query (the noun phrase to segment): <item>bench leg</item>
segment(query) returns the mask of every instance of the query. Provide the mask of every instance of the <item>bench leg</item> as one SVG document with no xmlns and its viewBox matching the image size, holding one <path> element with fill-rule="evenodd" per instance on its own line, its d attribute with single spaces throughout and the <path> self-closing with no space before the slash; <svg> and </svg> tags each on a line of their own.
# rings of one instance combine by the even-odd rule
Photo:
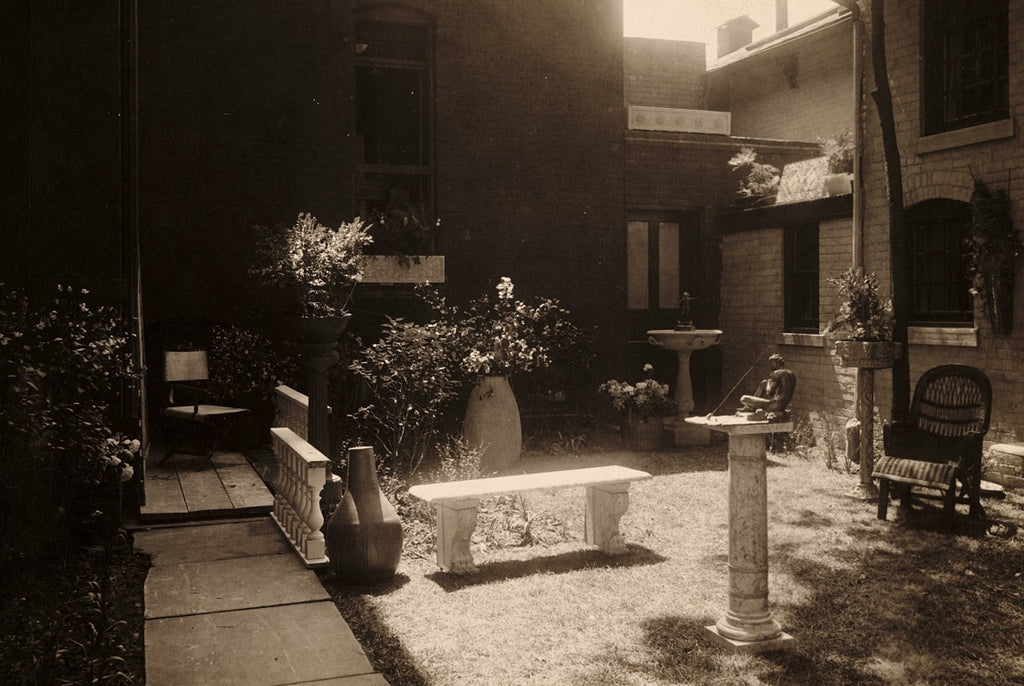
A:
<svg viewBox="0 0 1024 686">
<path fill-rule="evenodd" d="M 629 482 L 586 487 L 585 541 L 590 544 L 596 545 L 608 554 L 619 554 L 627 552 L 627 547 L 619 529 L 619 521 L 628 508 L 629 500 Z"/>
<path fill-rule="evenodd" d="M 476 527 L 478 499 L 467 499 L 458 501 L 439 503 L 437 507 L 437 563 L 441 570 L 455 574 L 475 573 L 477 569 L 470 551 L 470 542 L 472 534 Z"/>
</svg>

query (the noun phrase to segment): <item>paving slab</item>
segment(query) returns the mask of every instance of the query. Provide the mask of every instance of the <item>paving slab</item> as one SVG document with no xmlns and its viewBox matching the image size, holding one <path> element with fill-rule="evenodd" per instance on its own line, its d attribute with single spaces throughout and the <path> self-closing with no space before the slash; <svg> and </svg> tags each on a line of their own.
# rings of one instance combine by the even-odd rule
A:
<svg viewBox="0 0 1024 686">
<path fill-rule="evenodd" d="M 310 572 L 294 554 L 251 556 L 241 558 L 163 565 L 150 568 L 145 584 L 145 619 L 225 611 L 324 600 L 330 597 L 314 573 Z"/>
<path fill-rule="evenodd" d="M 237 513 L 263 511 L 270 511 L 274 505 L 274 498 L 267 489 L 258 473 L 247 462 L 242 464 L 224 465 L 217 466 L 217 473 L 234 508 Z"/>
<path fill-rule="evenodd" d="M 140 519 L 151 519 L 161 517 L 167 520 L 187 518 L 188 512 L 178 476 L 174 471 L 167 472 L 155 471 L 153 467 L 148 467 L 146 477 L 146 504 L 140 507 Z"/>
<path fill-rule="evenodd" d="M 206 524 L 187 527 L 157 528 L 133 532 L 135 550 L 150 555 L 153 566 L 289 553 L 291 549 L 286 540 L 268 516 L 255 519 Z"/>
<path fill-rule="evenodd" d="M 383 679 L 364 681 L 335 681 L 347 677 L 372 677 L 374 670 L 332 601 L 318 602 L 150 620 L 146 622 L 145 633 L 147 685 L 152 686 L 276 686 L 307 683 L 336 684 L 343 686 L 366 686 L 386 683 Z"/>
</svg>

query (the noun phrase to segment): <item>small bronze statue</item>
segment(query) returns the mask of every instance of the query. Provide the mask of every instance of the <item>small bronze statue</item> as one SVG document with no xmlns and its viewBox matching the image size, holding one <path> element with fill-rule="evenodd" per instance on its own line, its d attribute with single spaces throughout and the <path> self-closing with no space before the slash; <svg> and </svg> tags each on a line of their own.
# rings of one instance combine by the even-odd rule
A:
<svg viewBox="0 0 1024 686">
<path fill-rule="evenodd" d="M 743 395 L 740 399 L 742 406 L 736 413 L 752 420 L 785 421 L 790 417 L 787 407 L 793 396 L 796 384 L 796 378 L 793 372 L 785 367 L 784 358 L 779 354 L 774 354 L 768 358 L 773 370 L 768 378 L 761 381 L 757 389 L 753 395 Z"/>
<path fill-rule="evenodd" d="M 689 293 L 684 291 L 680 296 L 678 301 L 679 311 L 677 322 L 673 328 L 677 331 L 686 331 L 693 330 L 694 326 L 692 322 L 691 311 L 691 304 L 694 299 Z"/>
</svg>

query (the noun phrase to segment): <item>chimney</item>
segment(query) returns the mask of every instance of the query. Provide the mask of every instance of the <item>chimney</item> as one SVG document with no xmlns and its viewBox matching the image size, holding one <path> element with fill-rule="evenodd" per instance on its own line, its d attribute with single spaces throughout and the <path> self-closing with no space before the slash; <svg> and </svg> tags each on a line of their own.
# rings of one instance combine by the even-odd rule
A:
<svg viewBox="0 0 1024 686">
<path fill-rule="evenodd" d="M 737 50 L 751 43 L 753 36 L 753 30 L 760 25 L 745 14 L 741 16 L 727 21 L 717 28 L 717 57 L 721 57 Z"/>
<path fill-rule="evenodd" d="M 775 4 L 776 8 L 775 14 L 776 18 L 776 23 L 775 30 L 778 32 L 788 28 L 788 0 L 776 0 Z"/>
</svg>

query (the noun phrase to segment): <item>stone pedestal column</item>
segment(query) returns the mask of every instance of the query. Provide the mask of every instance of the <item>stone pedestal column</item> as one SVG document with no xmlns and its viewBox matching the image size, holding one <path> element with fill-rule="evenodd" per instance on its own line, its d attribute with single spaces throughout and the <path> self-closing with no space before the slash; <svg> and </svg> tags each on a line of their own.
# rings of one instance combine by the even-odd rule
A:
<svg viewBox="0 0 1024 686">
<path fill-rule="evenodd" d="M 859 497 L 870 500 L 878 497 L 878 491 L 872 478 L 874 455 L 874 368 L 857 368 L 856 373 L 856 384 L 855 399 L 856 417 L 859 424 L 859 480 L 855 494 Z"/>
<path fill-rule="evenodd" d="M 706 627 L 708 637 L 731 652 L 758 652 L 778 649 L 793 638 L 784 632 L 772 616 L 768 603 L 767 485 L 766 480 L 766 438 L 768 434 L 793 431 L 792 422 L 749 421 L 740 416 L 720 416 L 707 418 L 689 418 L 689 422 L 729 434 L 729 544 L 728 567 L 728 607 L 724 616 L 714 625 Z"/>
<path fill-rule="evenodd" d="M 351 315 L 345 313 L 338 317 L 300 319 L 297 326 L 299 342 L 300 364 L 306 373 L 308 382 L 307 433 L 306 441 L 331 460 L 328 400 L 328 370 L 340 361 L 338 343 Z M 321 506 L 326 520 L 342 497 L 343 481 L 328 468 L 325 485 L 321 495 Z"/>
</svg>

